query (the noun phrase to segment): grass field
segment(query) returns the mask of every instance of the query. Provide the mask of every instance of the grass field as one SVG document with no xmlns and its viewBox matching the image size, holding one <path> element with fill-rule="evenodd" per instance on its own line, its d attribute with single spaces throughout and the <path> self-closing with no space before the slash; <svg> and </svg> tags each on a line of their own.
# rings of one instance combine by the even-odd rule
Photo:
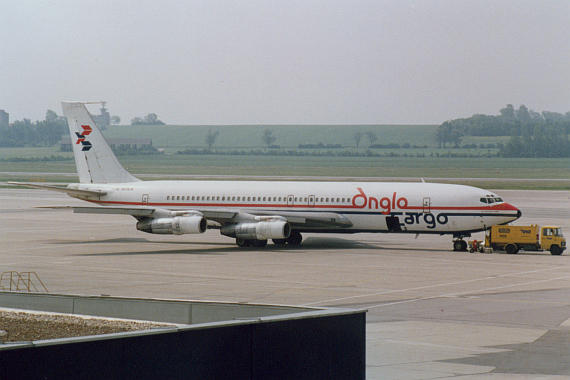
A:
<svg viewBox="0 0 570 380">
<path fill-rule="evenodd" d="M 428 125 L 338 125 L 331 126 L 323 125 L 284 125 L 262 126 L 243 125 L 239 126 L 110 126 L 103 133 L 108 138 L 145 138 L 153 140 L 153 145 L 157 147 L 181 149 L 208 147 L 205 141 L 209 129 L 220 132 L 214 147 L 219 148 L 255 148 L 264 146 L 261 136 L 264 130 L 269 129 L 273 131 L 273 135 L 276 139 L 274 144 L 286 148 L 296 148 L 301 144 L 339 144 L 350 147 L 356 146 L 353 136 L 355 131 L 359 130 L 365 133 L 369 131 L 375 132 L 379 139 L 376 143 L 381 144 L 396 143 L 401 144 L 407 142 L 411 145 L 434 145 L 436 126 Z M 368 140 L 363 136 L 360 146 L 364 147 L 369 145 Z"/>
<path fill-rule="evenodd" d="M 156 155 L 154 156 L 124 156 L 119 159 L 127 169 L 142 178 L 149 175 L 160 174 L 164 176 L 193 175 L 205 176 L 209 175 L 260 176 L 299 176 L 308 179 L 316 179 L 322 177 L 375 178 L 408 178 L 413 181 L 422 178 L 439 178 L 441 182 L 467 183 L 482 186 L 481 179 L 495 188 L 526 188 L 570 189 L 570 168 L 566 159 L 480 159 L 422 158 L 310 157 L 239 156 L 191 155 Z M 74 182 L 78 179 L 72 175 L 76 172 L 74 160 L 53 162 L 0 162 L 0 181 L 23 181 Z M 502 180 L 511 178 L 526 180 L 515 182 Z M 31 176 L 23 173 L 53 173 L 57 174 L 35 174 Z M 541 179 L 554 179 L 559 181 L 537 181 Z"/>
<path fill-rule="evenodd" d="M 261 134 L 265 128 L 273 129 L 277 139 L 275 143 L 285 149 L 296 149 L 299 143 L 308 144 L 341 144 L 345 146 L 355 145 L 352 136 L 355 129 L 372 130 L 379 136 L 378 144 L 399 143 L 408 142 L 413 145 L 428 145 L 428 149 L 372 150 L 376 153 L 394 152 L 401 155 L 407 153 L 408 157 L 363 157 L 219 155 L 187 155 L 169 154 L 146 156 L 122 156 L 118 158 L 131 173 L 142 177 L 157 174 L 173 177 L 181 175 L 195 176 L 222 175 L 245 176 L 298 176 L 310 179 L 321 177 L 356 178 L 407 178 L 414 181 L 423 178 L 437 178 L 442 182 L 456 182 L 491 188 L 527 188 L 570 189 L 570 167 L 568 159 L 509 159 L 493 157 L 487 158 L 448 158 L 429 156 L 436 153 L 487 153 L 487 149 L 466 150 L 462 149 L 436 149 L 434 140 L 435 126 L 188 126 L 113 126 L 103 133 L 108 138 L 152 138 L 154 147 L 166 149 L 167 154 L 186 149 L 203 149 L 208 128 L 221 131 L 215 147 L 222 150 L 229 149 L 248 150 L 262 147 Z M 72 152 L 60 152 L 57 147 L 49 148 L 0 148 L 0 181 L 28 181 L 69 182 L 77 181 Z M 35 161 L 13 162 L 13 158 L 34 158 L 49 157 L 53 155 L 69 159 L 64 161 Z M 464 143 L 486 144 L 496 143 L 498 139 L 486 138 L 465 138 Z M 359 148 L 347 148 L 352 151 L 365 152 L 369 143 L 364 137 Z M 426 157 L 410 157 L 422 152 Z M 521 181 L 502 180 L 515 178 Z M 556 181 L 542 181 L 548 179 Z"/>
</svg>

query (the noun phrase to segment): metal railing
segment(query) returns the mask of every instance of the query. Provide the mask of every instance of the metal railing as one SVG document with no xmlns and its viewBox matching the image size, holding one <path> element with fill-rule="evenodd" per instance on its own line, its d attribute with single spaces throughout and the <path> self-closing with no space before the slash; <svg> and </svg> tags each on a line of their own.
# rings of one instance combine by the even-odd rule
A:
<svg viewBox="0 0 570 380">
<path fill-rule="evenodd" d="M 7 272 L 3 272 L 0 276 L 0 290 L 5 291 L 16 291 L 39 292 L 43 292 L 50 293 L 39 277 L 35 272 L 23 272 L 9 271 Z"/>
</svg>

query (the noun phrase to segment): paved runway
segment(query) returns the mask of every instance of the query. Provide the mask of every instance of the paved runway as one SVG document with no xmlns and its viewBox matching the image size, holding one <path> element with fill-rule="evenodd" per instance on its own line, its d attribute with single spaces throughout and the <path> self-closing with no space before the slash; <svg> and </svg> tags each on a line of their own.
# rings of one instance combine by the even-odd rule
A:
<svg viewBox="0 0 570 380">
<path fill-rule="evenodd" d="M 129 216 L 74 214 L 68 210 L 38 209 L 33 207 L 85 204 L 62 194 L 36 190 L 0 189 L 0 271 L 36 271 L 51 293 L 150 297 L 296 305 L 345 306 L 367 309 L 367 379 L 428 379 L 447 378 L 476 379 L 552 379 L 570 376 L 570 260 L 568 251 L 557 257 L 546 252 L 522 253 L 515 255 L 452 252 L 450 236 L 377 234 L 331 235 L 306 234 L 302 246 L 294 247 L 269 245 L 263 249 L 237 247 L 232 239 L 221 236 L 218 231 L 208 231 L 205 235 L 163 236 L 146 234 L 135 229 L 135 220 Z M 499 195 L 524 211 L 519 225 L 534 223 L 560 225 L 570 237 L 570 191 L 496 191 Z M 473 237 L 483 240 L 481 233 Z"/>
</svg>

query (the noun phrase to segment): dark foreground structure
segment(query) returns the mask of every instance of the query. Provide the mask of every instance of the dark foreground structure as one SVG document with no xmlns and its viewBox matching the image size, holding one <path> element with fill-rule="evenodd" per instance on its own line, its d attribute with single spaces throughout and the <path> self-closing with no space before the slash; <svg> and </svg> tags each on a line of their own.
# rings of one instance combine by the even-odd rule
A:
<svg viewBox="0 0 570 380">
<path fill-rule="evenodd" d="M 73 338 L 4 344 L 0 344 L 0 358 L 1 378 L 40 379 L 335 379 L 365 379 L 365 310 L 287 307 L 283 306 L 103 297 L 90 297 L 0 292 L 0 307 L 106 317 L 173 323 L 178 326 L 151 330 Z"/>
</svg>

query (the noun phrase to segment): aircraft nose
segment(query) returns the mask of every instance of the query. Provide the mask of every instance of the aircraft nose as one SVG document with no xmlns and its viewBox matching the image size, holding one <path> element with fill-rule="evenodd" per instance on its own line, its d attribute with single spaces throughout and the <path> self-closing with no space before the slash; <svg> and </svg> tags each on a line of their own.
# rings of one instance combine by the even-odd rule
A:
<svg viewBox="0 0 570 380">
<path fill-rule="evenodd" d="M 505 208 L 515 211 L 516 209 L 516 219 L 519 219 L 522 215 L 522 211 L 516 207 L 510 204 L 506 204 L 507 207 Z"/>
<path fill-rule="evenodd" d="M 516 207 L 508 203 L 504 203 L 502 209 L 505 210 L 512 211 L 516 211 L 516 219 L 519 219 L 522 215 L 522 211 Z"/>
</svg>

